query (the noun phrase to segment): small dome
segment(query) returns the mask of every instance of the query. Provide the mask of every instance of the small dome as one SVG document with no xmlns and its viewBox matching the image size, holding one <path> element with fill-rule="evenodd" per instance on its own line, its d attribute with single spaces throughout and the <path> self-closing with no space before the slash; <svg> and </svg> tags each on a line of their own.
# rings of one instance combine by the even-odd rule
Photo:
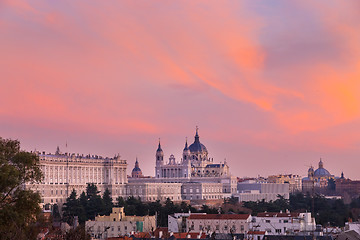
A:
<svg viewBox="0 0 360 240">
<path fill-rule="evenodd" d="M 139 164 L 137 159 L 136 158 L 135 166 L 132 171 L 132 176 L 133 178 L 137 178 L 142 177 L 142 172 L 140 168 L 139 169 Z"/>
</svg>

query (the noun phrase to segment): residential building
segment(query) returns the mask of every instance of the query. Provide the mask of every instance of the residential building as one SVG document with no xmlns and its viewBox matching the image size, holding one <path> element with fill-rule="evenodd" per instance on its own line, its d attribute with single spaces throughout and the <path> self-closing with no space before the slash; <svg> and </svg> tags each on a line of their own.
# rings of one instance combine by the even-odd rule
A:
<svg viewBox="0 0 360 240">
<path fill-rule="evenodd" d="M 311 213 L 298 213 L 286 211 L 287 212 L 266 212 L 257 214 L 257 216 L 253 216 L 251 221 L 250 228 L 253 231 L 265 231 L 269 235 L 293 235 L 295 234 L 308 235 L 315 230 L 316 226 L 315 219 L 311 215 Z"/>
<path fill-rule="evenodd" d="M 186 220 L 186 227 L 189 232 L 198 232 L 203 231 L 209 234 L 214 233 L 218 234 L 219 233 L 231 234 L 229 233 L 237 234 L 241 234 L 239 233 L 245 234 L 249 229 L 249 225 L 252 219 L 250 214 L 191 214 Z"/>
<path fill-rule="evenodd" d="M 239 202 L 248 201 L 260 201 L 264 200 L 268 202 L 269 201 L 274 201 L 279 198 L 279 195 L 286 199 L 289 199 L 289 183 L 274 183 L 260 182 L 256 180 L 246 180 L 248 181 L 239 182 L 237 186 L 238 193 L 232 195 L 237 198 L 238 198 Z"/>
<path fill-rule="evenodd" d="M 289 185 L 289 192 L 291 193 L 298 192 L 302 191 L 302 179 L 300 175 L 288 174 L 281 174 L 277 175 L 274 175 L 268 176 L 267 181 L 269 183 L 277 183 L 281 184 L 288 183 Z"/>
<path fill-rule="evenodd" d="M 90 233 L 93 239 L 105 239 L 109 237 L 117 237 L 131 234 L 133 232 L 148 232 L 152 231 L 156 229 L 156 221 L 155 216 L 126 216 L 124 212 L 124 208 L 123 207 L 119 208 L 113 208 L 112 213 L 108 216 L 97 216 L 94 221 L 86 221 L 85 226 L 86 230 Z"/>
</svg>

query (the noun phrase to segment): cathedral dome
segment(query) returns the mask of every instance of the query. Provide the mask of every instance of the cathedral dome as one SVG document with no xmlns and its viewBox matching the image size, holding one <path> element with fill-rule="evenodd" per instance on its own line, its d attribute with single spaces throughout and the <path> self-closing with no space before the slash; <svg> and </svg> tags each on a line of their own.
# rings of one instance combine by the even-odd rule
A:
<svg viewBox="0 0 360 240">
<path fill-rule="evenodd" d="M 319 167 L 316 171 L 315 169 L 314 176 L 317 177 L 330 177 L 331 175 L 328 170 L 327 171 L 324 167 L 323 169 L 323 163 L 321 159 L 320 158 Z"/>
<path fill-rule="evenodd" d="M 328 170 L 327 170 L 323 168 L 320 168 L 316 170 L 315 169 L 314 176 L 318 177 L 325 176 L 331 176 L 331 175 Z"/>
<path fill-rule="evenodd" d="M 198 129 L 196 129 L 195 141 L 189 146 L 189 149 L 191 153 L 204 153 L 202 152 L 208 153 L 207 149 L 206 148 L 203 144 L 201 144 L 199 140 Z"/>
</svg>

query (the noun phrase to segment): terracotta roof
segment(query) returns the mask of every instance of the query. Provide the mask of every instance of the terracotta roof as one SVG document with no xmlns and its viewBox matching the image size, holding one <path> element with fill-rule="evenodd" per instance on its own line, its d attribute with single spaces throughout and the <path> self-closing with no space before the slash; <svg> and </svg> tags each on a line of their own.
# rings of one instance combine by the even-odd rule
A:
<svg viewBox="0 0 360 240">
<path fill-rule="evenodd" d="M 155 229 L 154 233 L 153 233 L 156 238 L 160 238 L 159 237 L 160 230 L 162 233 L 163 238 L 164 236 L 168 237 L 169 233 L 168 232 L 168 228 L 166 227 L 159 227 Z"/>
<path fill-rule="evenodd" d="M 249 218 L 250 214 L 207 214 L 201 215 L 193 214 L 189 216 L 188 219 L 241 219 L 245 220 Z"/>
<path fill-rule="evenodd" d="M 248 231 L 247 234 L 249 235 L 253 234 L 251 235 L 265 235 L 266 232 L 264 231 Z"/>
<path fill-rule="evenodd" d="M 183 239 L 188 238 L 187 235 L 190 235 L 190 238 L 195 239 L 197 239 L 200 234 L 199 232 L 191 232 L 189 233 L 174 233 L 173 236 L 178 239 Z M 203 231 L 200 237 L 200 239 L 202 239 L 206 238 L 206 235 Z"/>
<path fill-rule="evenodd" d="M 299 215 L 299 213 L 287 213 L 271 212 L 265 212 L 267 213 L 263 212 L 265 213 L 259 213 L 258 212 L 257 217 L 298 217 Z"/>
</svg>

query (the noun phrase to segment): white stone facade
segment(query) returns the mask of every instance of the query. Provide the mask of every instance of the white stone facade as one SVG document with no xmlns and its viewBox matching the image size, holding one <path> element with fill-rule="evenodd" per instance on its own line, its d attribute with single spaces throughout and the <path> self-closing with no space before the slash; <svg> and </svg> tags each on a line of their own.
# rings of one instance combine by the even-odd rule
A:
<svg viewBox="0 0 360 240">
<path fill-rule="evenodd" d="M 187 182 L 182 184 L 181 189 L 181 195 L 183 200 L 208 200 L 221 199 L 224 197 L 223 194 L 223 185 L 220 183 L 212 183 L 192 182 Z"/>
<path fill-rule="evenodd" d="M 174 201 L 191 200 L 217 200 L 229 197 L 233 194 L 237 192 L 237 179 L 230 174 L 228 166 L 226 162 L 217 164 L 213 163 L 213 159 L 208 157 L 208 153 L 206 147 L 200 143 L 197 130 L 194 143 L 188 147 L 186 143 L 183 153 L 183 157 L 180 162 L 175 161 L 175 156 L 171 155 L 168 163 L 164 164 L 164 154 L 161 148 L 160 143 L 156 152 L 156 158 L 155 177 L 144 177 L 140 172 L 139 163 L 135 164 L 135 172 L 134 177 L 128 178 L 126 172 L 127 166 L 127 162 L 118 156 L 111 158 L 105 158 L 94 155 L 89 155 L 85 156 L 77 154 L 61 153 L 59 149 L 53 154 L 38 153 L 40 160 L 40 166 L 44 176 L 43 181 L 39 184 L 32 185 L 28 184 L 25 186 L 39 192 L 42 197 L 43 204 L 55 204 L 62 205 L 73 189 L 75 189 L 79 197 L 82 191 L 85 191 L 88 183 L 94 183 L 102 194 L 107 187 L 110 190 L 113 200 L 120 196 L 124 198 L 131 196 L 139 197 L 144 201 L 164 201 L 168 198 Z"/>
<path fill-rule="evenodd" d="M 126 172 L 127 166 L 126 160 L 122 160 L 118 155 L 113 158 L 105 158 L 98 156 L 87 156 L 71 154 L 61 154 L 59 148 L 55 154 L 38 153 L 40 161 L 40 166 L 44 177 L 42 182 L 38 184 L 27 184 L 26 187 L 39 192 L 41 194 L 43 204 L 57 204 L 62 205 L 74 188 L 79 196 L 82 191 L 86 191 L 87 183 L 94 183 L 98 189 L 102 194 L 107 187 L 110 191 L 114 200 L 118 196 L 126 196 L 126 190 L 127 176 Z"/>
<path fill-rule="evenodd" d="M 174 185 L 174 188 L 177 188 L 177 183 L 179 183 L 181 187 L 181 200 L 214 200 L 221 199 L 232 196 L 230 195 L 237 192 L 237 179 L 230 174 L 229 168 L 226 162 L 217 164 L 213 162 L 213 159 L 208 157 L 208 152 L 205 146 L 200 143 L 198 132 L 197 130 L 194 143 L 189 146 L 185 142 L 185 147 L 183 151 L 182 159 L 178 162 L 171 153 L 168 163 L 164 163 L 164 153 L 159 142 L 158 148 L 156 154 L 155 178 L 128 178 L 129 184 L 142 184 L 149 183 L 159 184 L 158 189 L 169 186 Z M 163 198 L 171 197 L 178 198 L 176 196 L 164 193 Z M 154 199 L 154 196 L 142 195 L 146 199 Z M 160 185 L 165 182 L 167 184 Z"/>
<path fill-rule="evenodd" d="M 230 176 L 229 168 L 226 163 L 214 164 L 213 159 L 208 156 L 208 152 L 205 146 L 201 144 L 199 139 L 198 130 L 196 132 L 194 143 L 188 147 L 187 140 L 183 152 L 182 158 L 180 161 L 176 161 L 175 157 L 171 154 L 168 163 L 164 162 L 164 153 L 159 142 L 158 148 L 156 153 L 156 157 L 155 178 L 180 178 L 203 177 L 217 177 Z"/>
<path fill-rule="evenodd" d="M 165 183 L 143 182 L 133 182 L 126 185 L 126 196 L 129 197 L 131 196 L 138 197 L 143 201 L 147 201 L 151 202 L 159 200 L 164 202 L 168 198 L 173 201 L 182 201 L 181 188 L 181 183 L 170 183 L 172 184 Z"/>
</svg>

